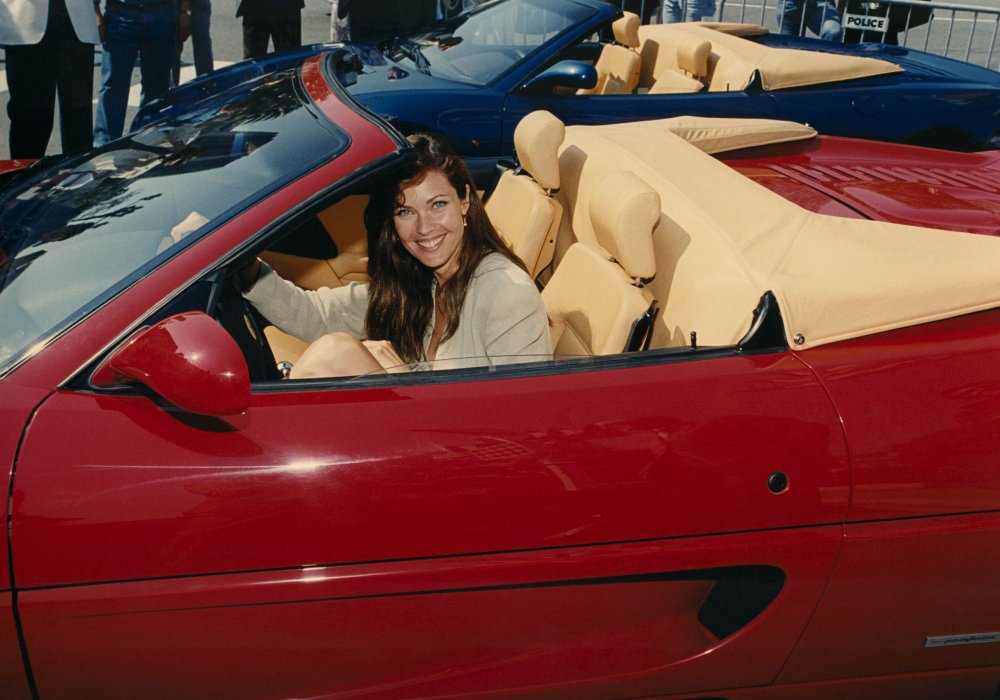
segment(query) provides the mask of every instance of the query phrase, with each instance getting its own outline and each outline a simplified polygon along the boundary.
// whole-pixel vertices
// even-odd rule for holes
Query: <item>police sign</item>
[[[869,15],[861,15],[847,14],[844,18],[844,27],[847,29],[852,29],[873,31],[883,33],[888,30],[888,19],[885,17],[881,17]]]

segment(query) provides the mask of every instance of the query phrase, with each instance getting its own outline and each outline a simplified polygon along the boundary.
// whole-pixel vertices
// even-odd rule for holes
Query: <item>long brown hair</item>
[[[433,134],[414,134],[408,138],[417,153],[417,160],[393,174],[393,179],[374,191],[364,212],[369,242],[369,272],[371,280],[365,326],[368,339],[390,341],[401,358],[407,363],[426,359],[423,342],[434,308],[434,273],[410,254],[403,245],[395,229],[393,213],[403,202],[403,190],[422,181],[430,171],[441,171],[461,197],[467,190],[469,199],[458,269],[440,289],[443,305],[449,320],[440,342],[452,337],[459,326],[461,309],[474,272],[483,258],[491,252],[498,252],[525,270],[524,264],[501,238],[487,216],[468,169],[446,140]]]

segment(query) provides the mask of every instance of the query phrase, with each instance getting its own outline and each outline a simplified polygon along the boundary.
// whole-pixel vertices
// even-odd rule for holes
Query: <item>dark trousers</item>
[[[301,21],[276,21],[254,20],[243,17],[243,37],[244,59],[259,58],[267,54],[269,40],[273,43],[274,51],[301,46]]]
[[[196,76],[201,76],[213,70],[214,65],[211,36],[211,17],[212,13],[211,0],[191,0],[190,4],[191,16],[191,42]],[[177,86],[180,82],[181,55],[183,48],[183,43],[178,41],[173,59],[172,74],[172,84]]]
[[[49,27],[39,44],[6,47],[6,76],[9,90],[8,115],[10,119],[9,146],[12,159],[38,159],[45,155],[53,127],[56,95],[59,99],[60,129],[63,151],[67,152],[92,147],[94,46],[80,42],[70,24],[53,23]]]

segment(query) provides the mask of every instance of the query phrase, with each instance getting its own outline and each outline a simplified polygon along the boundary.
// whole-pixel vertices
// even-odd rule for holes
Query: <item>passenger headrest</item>
[[[615,41],[627,47],[635,49],[639,47],[639,33],[640,19],[637,14],[629,12],[624,12],[623,16],[613,22],[612,27]]]
[[[519,162],[524,170],[528,172],[543,189],[559,190],[560,185],[558,151],[564,139],[565,133],[565,125],[549,111],[537,110],[526,115],[515,128],[514,143]]]
[[[677,63],[679,68],[700,79],[705,78],[708,74],[708,63],[712,48],[711,42],[706,39],[701,39],[697,37],[678,33],[676,48],[677,52]]]
[[[652,233],[661,216],[661,201],[658,192],[633,172],[622,170],[609,176],[595,187],[590,199],[589,213],[597,242],[607,250],[630,277],[646,279],[655,276],[655,266]]]

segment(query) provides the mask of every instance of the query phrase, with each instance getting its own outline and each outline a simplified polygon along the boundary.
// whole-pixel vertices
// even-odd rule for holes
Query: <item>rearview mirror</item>
[[[597,83],[598,77],[596,69],[592,64],[577,60],[563,60],[537,74],[524,83],[523,89],[534,92],[551,90],[555,88],[584,89],[593,88]]]
[[[215,416],[238,414],[246,411],[249,405],[249,374],[245,360],[236,342],[215,320],[201,312],[190,312],[172,316],[136,333],[99,366],[90,380],[95,387],[106,388],[136,382],[147,387],[173,405],[192,413]]]

